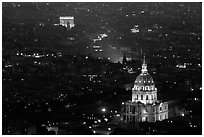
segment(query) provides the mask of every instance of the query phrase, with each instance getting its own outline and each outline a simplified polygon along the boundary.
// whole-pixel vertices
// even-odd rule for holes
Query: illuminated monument
[[[60,25],[64,26],[69,29],[73,28],[75,26],[74,23],[74,17],[70,16],[62,16],[64,17],[60,17]]]
[[[145,61],[145,57],[144,56],[141,73],[136,79],[134,83],[134,87],[132,89],[132,100],[130,101],[124,102],[122,103],[121,118],[124,122],[151,122],[160,121],[166,119],[168,119],[168,103],[166,102],[161,102],[157,100],[157,89],[155,86],[155,84],[152,77],[148,74],[147,65]]]

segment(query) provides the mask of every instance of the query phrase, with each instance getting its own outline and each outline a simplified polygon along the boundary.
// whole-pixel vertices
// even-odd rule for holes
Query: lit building
[[[134,33],[139,33],[139,25],[135,25],[133,29],[131,29],[131,32]]]
[[[64,26],[69,29],[73,28],[75,26],[74,21],[74,17],[70,16],[62,16],[64,17],[60,17],[60,25]]]
[[[99,45],[94,45],[92,46],[95,53],[96,52],[102,52],[103,50],[102,51],[103,46]]]
[[[129,67],[127,63],[128,63],[128,60],[126,59],[132,60],[130,58],[126,58],[126,57],[125,53],[122,60],[123,69],[124,71],[129,73],[130,74],[134,73],[133,68]]]
[[[157,96],[157,89],[155,86],[155,84],[152,77],[148,74],[147,65],[145,62],[145,57],[142,66],[141,74],[138,76],[137,77],[134,83],[134,87],[132,89],[132,100],[125,102],[122,103],[121,116],[122,116],[121,119],[125,122],[146,122],[144,121],[151,122],[160,121],[166,119],[168,119],[168,103],[166,102],[162,102],[158,101]]]

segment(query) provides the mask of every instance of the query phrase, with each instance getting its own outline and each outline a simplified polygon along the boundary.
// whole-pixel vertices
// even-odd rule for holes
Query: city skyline
[[[2,135],[8,135],[12,134],[23,135],[112,135],[202,135],[202,2],[196,2],[73,2],[2,2]]]

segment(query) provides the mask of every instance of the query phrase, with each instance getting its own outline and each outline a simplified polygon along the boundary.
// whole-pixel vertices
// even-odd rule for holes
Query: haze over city
[[[74,135],[166,135],[202,135],[202,31],[202,2],[197,2],[2,2],[2,132],[5,136],[9,134],[38,135],[49,135],[53,134]]]

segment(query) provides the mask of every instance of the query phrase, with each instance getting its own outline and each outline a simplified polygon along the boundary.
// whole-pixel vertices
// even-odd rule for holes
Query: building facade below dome
[[[134,85],[132,89],[132,100],[130,101],[124,102],[122,103],[121,114],[122,117],[120,118],[125,122],[145,122],[143,121],[151,122],[160,121],[166,119],[168,119],[168,103],[166,102],[162,102],[158,101],[157,96],[157,89],[155,86],[155,84],[153,78],[148,74],[147,65],[145,61],[145,56],[143,62],[142,67],[141,74],[137,76],[136,81],[135,79]]]

